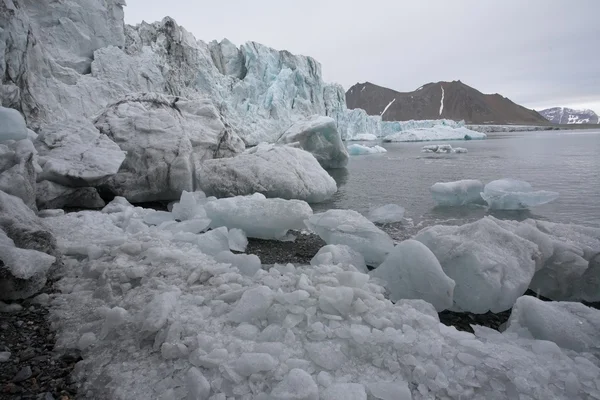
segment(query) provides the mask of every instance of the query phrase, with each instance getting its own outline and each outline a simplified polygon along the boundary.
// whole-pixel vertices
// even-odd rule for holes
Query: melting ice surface
[[[506,210],[514,210],[525,209],[553,201],[559,197],[559,193],[548,191],[535,191],[528,182],[512,179],[499,179],[486,184],[481,195],[491,209]]]
[[[600,370],[598,360],[588,347],[574,347],[580,327],[573,324],[561,325],[563,318],[550,326],[539,325],[526,302],[518,302],[522,311],[507,334],[476,326],[474,335],[440,324],[435,308],[422,300],[400,300],[395,304],[386,299],[384,288],[348,263],[331,264],[346,256],[341,248],[309,266],[287,264],[257,269],[256,260],[235,259],[227,252],[217,254],[218,261],[202,252],[200,247],[161,227],[142,222],[148,211],[117,199],[101,212],[85,211],[47,218],[65,255],[65,276],[60,280],[52,311],[58,333],[57,349],[81,348],[83,358],[75,370],[83,386],[79,389],[95,398],[128,399],[307,399],[371,398],[386,399],[431,399],[436,398],[511,399],[515,398],[552,399],[597,398],[600,394]],[[361,235],[365,240],[376,233],[359,215],[338,213],[330,218],[311,216],[312,224],[342,238]],[[588,328],[598,323],[598,311],[591,310],[576,317]],[[422,248],[403,254],[397,261],[402,264],[411,257],[424,261],[428,253]],[[568,346],[561,348],[545,340],[559,336]],[[443,278],[432,257],[427,269]],[[560,312],[571,318],[573,310],[567,308]]]

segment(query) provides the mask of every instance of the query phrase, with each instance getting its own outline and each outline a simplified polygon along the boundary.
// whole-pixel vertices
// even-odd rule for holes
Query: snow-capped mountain
[[[581,110],[563,107],[554,107],[540,111],[539,113],[552,123],[559,124],[596,124],[600,123],[599,117],[593,110],[587,109]]]
[[[400,92],[367,82],[354,85],[346,93],[347,107],[351,109],[362,108],[370,115],[381,116],[382,120],[390,121],[423,120],[441,118],[456,120],[464,120],[468,123],[479,124],[547,124],[546,120],[536,112],[521,106],[498,94],[485,94],[459,81],[428,83],[411,92]]]

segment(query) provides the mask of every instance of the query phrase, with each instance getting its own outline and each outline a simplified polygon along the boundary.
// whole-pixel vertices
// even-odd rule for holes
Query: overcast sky
[[[522,105],[537,109],[555,106],[587,107],[600,113],[600,0],[429,0],[425,1],[375,0],[238,0],[210,1],[184,0],[126,0],[125,17],[127,23],[153,22],[169,15],[199,39],[206,41],[227,38],[238,45],[248,41],[255,41],[277,49],[311,56],[321,63],[325,81],[341,83],[346,89],[355,83],[367,81],[400,91],[411,91],[428,82],[459,80],[485,93],[499,93]]]

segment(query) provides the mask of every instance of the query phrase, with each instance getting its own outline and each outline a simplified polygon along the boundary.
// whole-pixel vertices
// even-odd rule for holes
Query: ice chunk
[[[350,383],[334,383],[325,389],[320,395],[320,400],[337,400],[341,399],[350,400],[367,400],[367,395],[364,387],[362,384]]]
[[[242,254],[234,254],[230,251],[222,251],[215,256],[215,261],[223,263],[228,263],[237,268],[244,275],[252,277],[257,271],[261,269],[261,262],[258,256],[251,254],[252,255]]]
[[[482,182],[478,180],[459,180],[461,181],[447,182],[440,182],[436,183],[430,188],[434,201],[441,206],[461,206],[466,204],[482,202],[481,192],[483,191],[484,186]]]
[[[353,144],[347,147],[348,153],[353,156],[372,154],[385,153],[388,151],[382,147],[377,145],[373,146],[367,146],[359,144]]]
[[[163,228],[175,233],[179,232],[197,234],[203,232],[209,228],[211,221],[205,217],[201,219],[192,219],[177,223],[173,223]],[[172,222],[167,220],[166,222]]]
[[[452,307],[455,282],[446,275],[434,254],[423,244],[414,240],[406,240],[397,245],[382,264],[376,269],[370,272],[371,276],[383,280],[390,294],[390,299],[395,302],[401,299],[422,299],[432,304],[438,312]]]
[[[25,120],[19,111],[10,108],[0,107],[0,142],[4,142],[10,140],[21,140],[27,138],[28,134]]]
[[[175,220],[174,216],[171,212],[161,211],[155,211],[153,210],[149,212],[144,216],[144,222],[149,225],[160,225],[165,222],[173,221]]]
[[[317,234],[328,244],[340,244],[347,245],[362,254],[365,260],[368,265],[378,265],[386,259],[388,253],[393,249],[393,242],[387,234],[378,228],[371,222],[356,211],[350,210],[329,210],[323,213],[315,214],[306,221],[306,226]]]
[[[315,115],[303,121],[296,123],[286,130],[277,141],[277,143],[287,144],[304,149],[314,155],[323,168],[342,168],[346,166],[348,161],[348,153],[342,141],[340,134],[337,129],[336,122],[333,118]]]
[[[152,334],[158,331],[167,323],[167,319],[172,310],[174,309],[178,301],[179,293],[175,292],[167,292],[155,296],[153,300],[149,303],[147,305],[144,311],[145,317],[142,324],[142,332],[146,332]]]
[[[366,384],[368,394],[377,400],[412,400],[412,395],[406,382],[400,381],[396,381],[392,382],[377,382]]]
[[[199,200],[207,198],[202,191],[192,192],[183,191],[179,202],[174,204],[171,211],[175,219],[179,221],[185,221],[195,219],[201,219],[206,217],[206,214],[203,205]]]
[[[245,252],[248,244],[248,240],[246,234],[243,230],[237,228],[229,229],[229,244],[230,250],[234,251]]]
[[[446,275],[455,281],[454,297],[455,309],[476,313],[499,312],[511,308],[514,303],[527,289],[535,271],[540,254],[535,244],[516,235],[500,226],[492,219],[486,217],[475,222],[458,227],[454,226],[433,226],[422,231],[414,238],[427,246],[438,259]]]
[[[77,345],[78,349],[82,351],[93,345],[97,340],[96,335],[92,332],[88,332],[83,334],[79,340]]]
[[[316,364],[322,368],[332,371],[339,369],[347,360],[347,358],[341,350],[339,345],[332,342],[324,341],[318,342],[306,343],[305,348],[311,360]]]
[[[246,322],[252,322],[257,319],[261,319],[266,317],[266,312],[273,302],[274,298],[274,294],[270,288],[266,286],[259,286],[245,291],[233,310],[230,312],[228,317],[231,321],[239,323]]]
[[[295,368],[288,373],[282,381],[275,386],[270,395],[272,400],[319,400],[319,391],[317,385],[309,373],[301,369]]]
[[[264,353],[244,353],[234,363],[236,372],[242,376],[246,377],[259,372],[265,372],[273,370],[277,366],[277,362],[270,354]]]
[[[187,400],[208,400],[210,395],[211,389],[210,384],[199,369],[192,367],[187,371],[186,377],[186,385],[188,392]]]
[[[532,187],[528,182],[511,179],[501,179],[490,182],[485,186],[481,196],[487,203],[490,209],[511,210],[526,209],[531,207],[548,203],[558,198],[559,194],[555,192],[547,191],[534,191]]]
[[[205,205],[207,215],[211,220],[211,227],[225,226],[230,229],[237,228],[242,230],[250,237],[265,239],[284,239],[289,229],[299,230],[304,228],[304,220],[312,215],[312,210],[308,204],[298,200],[266,199],[260,195],[251,196],[240,196],[212,201]]]
[[[210,255],[216,255],[222,252],[229,250],[229,243],[228,232],[226,227],[220,227],[212,230],[206,233],[198,235],[196,243],[200,250],[204,253]]]
[[[561,347],[581,352],[592,352],[599,356],[600,352],[599,344],[600,340],[600,311],[586,306],[580,303],[568,302],[546,302],[530,296],[524,296],[517,299],[508,322],[508,327],[505,332],[513,332],[523,335],[525,331],[535,339],[552,341]]]
[[[331,245],[323,246],[311,260],[310,264],[315,266],[320,265],[335,265],[339,264],[346,265],[352,265],[361,272],[368,272],[364,257],[357,251],[346,245]]]
[[[0,274],[2,278],[0,281],[0,299],[5,300],[12,300],[30,297],[36,293],[45,285],[47,273],[56,260],[56,257],[34,250],[17,248],[9,238],[4,233],[0,228],[0,234],[5,239],[0,245]]]
[[[402,221],[405,212],[404,208],[398,205],[394,204],[388,204],[377,208],[370,211],[367,217],[371,222],[383,224],[393,223]]]
[[[352,288],[346,287],[330,287],[326,286],[321,289],[321,293],[319,297],[319,307],[324,313],[334,315],[338,314],[344,316],[350,313],[354,296],[354,292]]]
[[[313,155],[303,150],[283,145],[277,146],[262,144],[236,157],[214,160],[207,160],[198,167],[197,174],[200,187],[208,194],[220,197],[227,197],[239,195],[247,195],[258,192],[270,198],[297,199],[313,203],[321,202],[330,198],[338,189],[334,179],[321,167]]]

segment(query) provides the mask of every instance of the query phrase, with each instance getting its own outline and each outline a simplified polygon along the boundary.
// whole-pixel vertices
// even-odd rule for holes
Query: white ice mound
[[[600,310],[588,307],[580,303],[572,302],[546,302],[530,296],[523,296],[518,299],[514,306],[507,324],[506,333],[513,332],[523,336],[556,343],[560,347],[581,352],[590,352],[600,356]]]
[[[525,209],[539,205],[545,204],[555,200],[559,197],[558,193],[550,191],[534,191],[532,187],[528,182],[511,179],[501,179],[490,182],[485,186],[481,196],[487,203],[490,209],[507,210],[514,210]]]
[[[261,193],[270,198],[297,199],[313,203],[321,202],[330,198],[338,189],[334,179],[324,170],[312,154],[303,150],[287,146],[278,146],[262,144],[236,157],[216,160],[207,160],[200,165],[197,171],[197,177],[200,188],[208,194],[220,197],[226,197]]]
[[[10,140],[19,140],[26,139],[28,135],[26,124],[24,119],[20,112],[14,109],[2,107],[0,105],[0,143]]]
[[[435,125],[431,127],[410,129],[384,136],[384,142],[408,142],[427,141],[450,140],[464,140],[485,139],[487,135],[468,129],[463,126],[456,127],[444,125]]]
[[[294,147],[298,147],[311,153],[317,160],[323,168],[342,168],[346,166],[348,162],[348,153],[337,129],[335,120],[329,117],[315,115],[306,120],[298,122],[285,131],[276,143],[287,144]]]
[[[468,151],[467,149],[460,147],[453,148],[451,145],[445,144],[439,145],[427,145],[423,146],[421,152],[426,153],[448,154],[463,153],[467,153]]]
[[[367,273],[368,271],[364,257],[357,251],[346,245],[337,245],[331,244],[329,245],[323,246],[311,260],[310,264],[315,266],[322,265],[334,265],[341,264],[346,266],[351,265],[361,272]]]
[[[43,170],[39,175],[40,180],[47,180],[71,187],[94,186],[101,184],[118,172],[125,159],[126,155],[113,140],[100,132],[90,123],[84,120],[69,120],[44,126],[34,143],[39,155],[39,163]]]
[[[299,230],[304,228],[304,221],[312,215],[312,210],[306,202],[298,200],[267,199],[262,195],[256,194],[251,196],[239,196],[211,201],[205,205],[207,216],[211,221],[211,227],[225,226],[230,229],[237,228],[243,230],[248,237],[267,239],[281,239],[285,238],[289,230]]]
[[[382,147],[377,145],[373,146],[367,146],[359,144],[353,144],[347,147],[349,154],[353,156],[361,155],[376,154],[381,153],[385,153],[388,151]]]
[[[402,299],[422,299],[432,304],[438,312],[451,308],[453,304],[453,294],[455,282],[446,275],[435,255],[423,243],[413,240],[406,240],[396,246],[381,265],[371,272],[369,276],[381,279],[389,293],[389,299],[395,302]]]
[[[317,234],[328,244],[338,244],[347,245],[362,254],[365,260],[368,265],[378,265],[382,263],[394,246],[393,242],[389,235],[378,228],[370,221],[356,211],[350,210],[329,210],[323,213],[313,215],[306,222],[306,226]]]
[[[481,193],[483,190],[484,186],[482,182],[478,180],[459,180],[461,181],[447,182],[440,182],[436,183],[430,188],[434,201],[440,206],[460,206],[472,203],[477,203],[482,201]]]
[[[402,221],[405,213],[405,209],[399,205],[393,204],[388,204],[383,206],[376,208],[372,210],[368,213],[367,218],[371,221],[375,223],[385,224],[390,223],[394,223]]]
[[[474,313],[501,312],[511,308],[517,298],[523,295],[529,286],[536,269],[536,263],[541,256],[535,244],[503,228],[490,218],[486,217],[475,222],[461,226],[433,226],[422,231],[414,238],[427,246],[436,256],[446,274],[455,281],[454,299],[455,309]]]

